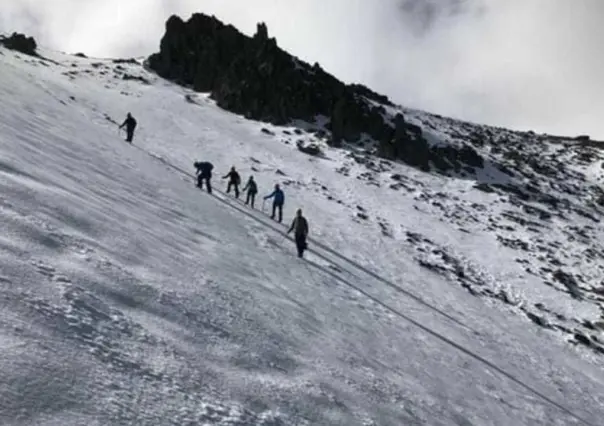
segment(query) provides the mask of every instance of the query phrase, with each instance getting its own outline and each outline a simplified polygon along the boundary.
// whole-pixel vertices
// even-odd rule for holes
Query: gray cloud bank
[[[282,47],[310,62],[318,62],[327,70],[348,82],[362,82],[404,105],[478,122],[558,134],[586,134],[604,140],[604,24],[604,0],[253,0],[0,0],[0,32],[20,31],[33,35],[45,46],[69,52],[83,52],[96,56],[141,56],[157,51],[168,15],[177,13],[185,18],[197,11],[213,14],[249,34],[254,32],[256,22],[264,20]]]

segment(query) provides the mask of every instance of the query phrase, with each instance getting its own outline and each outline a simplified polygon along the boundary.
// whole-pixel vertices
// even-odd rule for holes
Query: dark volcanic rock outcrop
[[[37,43],[33,37],[28,37],[25,35],[18,33],[14,33],[9,37],[0,37],[0,44],[2,44],[7,48],[13,50],[18,51],[25,54],[33,56],[38,56],[36,51],[37,47]]]
[[[336,145],[343,139],[353,141],[358,139],[363,131],[379,140],[390,140],[392,128],[384,125],[383,110],[360,98],[366,95],[378,100],[383,98],[362,86],[347,86],[320,68],[318,64],[312,66],[297,59],[278,47],[274,38],[269,38],[266,26],[259,23],[255,37],[247,37],[232,26],[224,24],[215,18],[195,13],[187,23],[173,15],[166,24],[166,32],[161,42],[160,52],[149,57],[149,66],[161,76],[203,92],[211,92],[219,106],[250,118],[284,125],[294,118],[312,122],[320,115],[330,118],[333,141]]]
[[[385,106],[392,105],[386,96],[380,95],[361,85],[346,85],[322,69],[318,64],[310,65],[294,57],[278,47],[275,38],[270,38],[265,24],[258,24],[257,31],[253,37],[246,36],[230,25],[225,25],[214,17],[195,13],[187,22],[176,16],[170,17],[166,24],[166,32],[161,41],[160,51],[149,58],[148,66],[162,77],[201,92],[209,92],[220,107],[249,118],[280,125],[289,123],[293,120],[301,120],[313,123],[319,116],[328,120],[326,126],[331,132],[330,144],[340,146],[343,141],[356,142],[365,134],[379,143],[379,155],[392,159],[399,159],[419,167],[428,168],[431,160],[439,161],[443,154],[430,148],[423,137],[421,128],[408,124],[400,114],[395,126],[388,122]],[[455,158],[464,158],[456,153]]]

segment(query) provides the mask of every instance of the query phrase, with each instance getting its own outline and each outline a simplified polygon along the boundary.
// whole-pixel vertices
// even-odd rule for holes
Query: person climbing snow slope
[[[210,162],[195,162],[194,167],[196,168],[197,180],[197,187],[202,188],[203,186],[203,181],[205,180],[208,193],[212,193],[211,181],[213,166]]]
[[[229,178],[226,194],[230,193],[232,187],[234,187],[235,197],[239,199],[239,187],[241,180],[239,173],[236,171],[234,166],[233,166],[230,171],[227,175],[223,176],[223,179]]]
[[[267,199],[273,198],[273,202],[271,219],[275,219],[275,215],[278,210],[278,222],[281,223],[282,221],[282,216],[284,201],[284,193],[276,183],[274,191],[270,194],[264,197],[265,201]]]
[[[251,207],[254,208],[255,196],[256,195],[258,191],[256,182],[254,180],[253,176],[251,176],[248,181],[246,185],[243,189],[244,192],[247,191],[246,199],[245,204],[247,205],[251,203]]]
[[[132,113],[128,113],[126,118],[124,122],[119,127],[119,129],[126,127],[127,138],[126,139],[127,142],[132,143],[133,135],[134,135],[134,131],[137,125],[137,122],[131,114]]]
[[[298,253],[298,257],[302,258],[304,251],[307,248],[307,244],[306,240],[308,235],[309,229],[307,220],[303,217],[301,209],[298,209],[295,217],[287,233],[294,231],[295,241]]]

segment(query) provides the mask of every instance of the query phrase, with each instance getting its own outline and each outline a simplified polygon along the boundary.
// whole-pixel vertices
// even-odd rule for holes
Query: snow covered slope
[[[565,317],[559,322],[598,318],[598,300],[574,299],[525,272],[514,248],[501,246],[491,216],[510,217],[522,209],[496,193],[475,189],[476,178],[448,178],[373,159],[362,152],[325,149],[325,158],[307,156],[295,148],[296,139],[320,143],[313,135],[293,129],[279,129],[252,122],[216,108],[211,100],[156,78],[136,63],[80,58],[42,51],[46,59],[36,59],[0,49],[0,345],[0,418],[2,425],[200,425],[547,425],[600,424],[604,414],[604,373],[594,348],[568,345],[565,331],[535,326],[527,316],[537,303]],[[226,196],[198,191],[187,174],[194,160],[212,160],[219,174],[235,164],[245,178],[253,172],[263,194],[279,181],[286,190],[286,221],[301,206],[310,222],[312,239],[308,260],[298,260],[280,225]],[[549,224],[539,235],[550,242],[584,223],[575,215]],[[123,143],[113,122],[121,121],[128,110],[140,121],[133,146]],[[432,120],[434,142],[443,141],[457,124],[417,112],[414,120]],[[559,249],[570,256],[582,252],[583,237],[576,231],[577,243]],[[514,302],[510,305],[473,295],[488,292]],[[501,178],[499,170],[485,169],[485,180]],[[508,236],[529,237],[520,227]],[[597,267],[583,273],[598,280]],[[522,259],[541,265],[528,254]]]

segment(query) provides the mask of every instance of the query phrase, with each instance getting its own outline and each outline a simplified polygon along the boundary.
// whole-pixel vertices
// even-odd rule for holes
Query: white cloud
[[[249,34],[254,32],[256,22],[265,21],[281,46],[310,62],[319,62],[326,69],[344,80],[363,82],[402,104],[480,122],[557,133],[573,134],[586,133],[604,140],[604,56],[600,54],[604,31],[600,23],[604,16],[604,1],[598,0],[555,1],[547,0],[274,0],[0,0],[0,30],[7,32],[15,30],[34,35],[42,45],[70,52],[82,51],[96,56],[132,56],[147,55],[157,50],[167,17],[174,13],[187,18],[193,11],[209,13]]]

